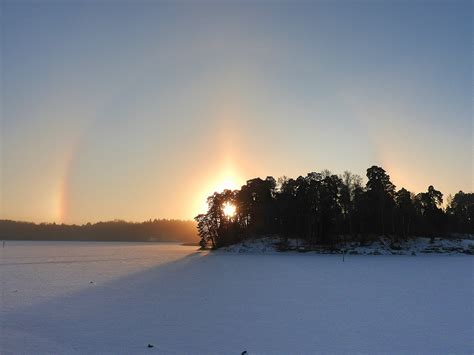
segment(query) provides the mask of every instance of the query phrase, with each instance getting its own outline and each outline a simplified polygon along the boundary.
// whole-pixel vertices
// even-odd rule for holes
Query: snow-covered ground
[[[318,353],[456,353],[474,353],[474,296],[473,257],[468,255],[368,256],[347,254],[343,263],[340,255],[322,255],[291,253],[272,253],[263,255],[219,252],[197,252],[194,247],[156,243],[22,242],[8,242],[5,248],[0,248],[1,311],[0,316],[0,354],[66,354],[70,353],[151,354],[239,354],[245,350],[249,353],[309,354]]]

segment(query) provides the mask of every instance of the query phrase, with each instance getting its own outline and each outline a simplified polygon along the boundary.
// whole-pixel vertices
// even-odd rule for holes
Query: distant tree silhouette
[[[278,182],[272,177],[251,179],[238,190],[215,193],[208,198],[208,212],[195,217],[202,246],[217,248],[243,240],[264,235],[279,235],[285,240],[292,238],[302,238],[309,248],[322,245],[332,245],[342,239],[362,242],[378,235],[386,235],[396,239],[420,235],[433,236],[443,233],[447,235],[454,233],[474,233],[474,194],[459,192],[451,200],[445,212],[442,207],[443,195],[432,186],[427,187],[429,191],[415,195],[404,188],[397,191],[389,176],[382,167],[372,166],[367,171],[367,184],[363,186],[361,177],[346,171],[340,176],[334,175],[330,171],[312,172],[294,179],[286,177],[279,178]],[[234,216],[225,216],[223,206],[227,203],[233,204],[237,210]]]
[[[134,223],[118,220],[106,222],[101,222],[93,224],[89,223],[82,225],[70,225],[53,223],[49,224],[44,223],[40,224],[7,220],[0,220],[0,240],[18,239],[29,240],[68,240],[91,241],[176,241],[192,243],[197,243],[199,239],[196,229],[196,225],[193,221],[171,220],[162,219],[160,220],[155,219],[140,223]]]

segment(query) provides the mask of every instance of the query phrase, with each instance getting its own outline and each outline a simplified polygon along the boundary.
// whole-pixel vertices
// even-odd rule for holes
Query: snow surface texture
[[[469,254],[474,255],[474,239],[447,239],[435,238],[431,243],[430,238],[417,238],[397,243],[392,243],[389,238],[382,237],[369,245],[361,246],[357,242],[351,243],[342,243],[333,250],[322,248],[316,251],[311,251],[311,253],[326,254],[340,254],[344,249],[344,253],[354,255],[407,255],[430,254]],[[233,253],[252,253],[256,254],[273,253],[278,253],[278,245],[283,240],[277,236],[270,236],[268,237],[258,238],[219,249],[218,252]],[[289,238],[288,242],[289,252],[296,251],[306,251],[304,245],[304,241]]]
[[[473,257],[468,255],[372,256],[346,255],[344,263],[340,255],[315,255],[311,253],[275,253],[266,255],[198,252],[192,247],[157,243],[9,242],[0,252],[1,304],[0,313],[0,354],[85,354],[239,354],[245,350],[250,354],[381,353],[405,354],[470,353],[474,352],[473,333]]]

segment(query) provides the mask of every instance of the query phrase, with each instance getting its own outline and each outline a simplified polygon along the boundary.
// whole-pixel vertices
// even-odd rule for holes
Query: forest
[[[173,241],[191,243],[197,243],[198,239],[196,231],[196,224],[192,221],[156,219],[139,223],[135,223],[118,220],[106,222],[90,223],[82,225],[73,225],[50,223],[44,223],[38,224],[26,222],[20,222],[8,220],[0,220],[0,240],[8,240],[12,239],[21,240],[65,240],[88,241]]]
[[[425,192],[415,194],[404,188],[397,190],[386,171],[382,167],[373,166],[367,169],[367,183],[363,184],[362,177],[346,171],[341,175],[336,175],[327,170],[309,173],[304,177],[292,178],[282,177],[277,180],[270,176],[265,179],[257,178],[249,180],[238,190],[225,190],[221,193],[217,192],[207,198],[208,208],[207,213],[196,216],[201,247],[213,249],[265,235],[278,235],[285,239],[292,238],[303,239],[309,248],[316,246],[331,246],[343,240],[365,242],[380,236],[387,236],[395,240],[420,236],[429,237],[454,237],[460,234],[474,234],[474,193],[465,193],[461,191],[443,201],[443,194],[430,185]]]

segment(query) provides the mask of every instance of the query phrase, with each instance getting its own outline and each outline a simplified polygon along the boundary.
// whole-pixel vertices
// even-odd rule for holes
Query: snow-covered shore
[[[341,254],[343,253],[351,255],[411,255],[413,256],[421,254],[463,254],[474,255],[474,239],[459,238],[455,239],[450,239],[436,238],[432,240],[429,238],[416,238],[394,242],[388,238],[382,237],[373,242],[362,245],[357,242],[340,243],[334,247],[330,249],[326,247],[315,247],[310,251],[302,240],[294,239],[289,239],[285,242],[279,236],[269,236],[254,239],[250,239],[240,243],[218,249],[218,252],[229,253],[248,253],[252,254],[275,253],[282,251],[282,244],[285,244],[283,250],[286,252],[305,252],[321,254]]]

